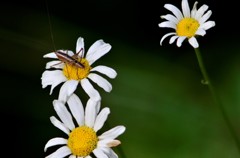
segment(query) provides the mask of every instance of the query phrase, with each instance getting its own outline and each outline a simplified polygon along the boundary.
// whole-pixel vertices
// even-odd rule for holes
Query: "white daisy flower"
[[[173,13],[173,15],[169,14],[161,16],[162,19],[166,19],[168,21],[161,22],[158,27],[162,27],[171,28],[175,29],[175,32],[171,32],[164,35],[160,41],[160,45],[162,45],[163,40],[168,36],[172,36],[169,43],[172,44],[176,39],[177,41],[177,46],[180,47],[185,39],[188,39],[188,41],[194,48],[198,48],[200,46],[199,45],[196,39],[196,36],[201,35],[199,36],[203,36],[206,34],[206,30],[210,29],[210,28],[215,26],[215,22],[213,21],[207,21],[210,17],[212,13],[212,11],[211,10],[207,11],[208,10],[208,6],[204,4],[197,11],[197,1],[195,2],[191,11],[190,10],[189,5],[187,0],[182,0],[182,12],[176,7],[170,4],[165,4],[164,7]]]
[[[71,50],[60,50],[46,54],[43,58],[52,58],[58,60],[51,61],[46,64],[46,68],[47,70],[43,72],[41,79],[42,79],[42,87],[44,88],[51,84],[50,94],[52,94],[53,89],[62,82],[66,82],[62,86],[59,93],[59,99],[65,102],[70,95],[75,91],[79,83],[85,91],[93,100],[97,101],[101,99],[99,92],[93,87],[89,79],[105,90],[106,92],[110,92],[112,89],[112,85],[104,78],[97,73],[103,74],[110,78],[115,78],[117,74],[115,70],[109,67],[101,65],[92,68],[92,64],[101,57],[110,51],[111,45],[101,40],[96,41],[87,51],[86,56],[84,53],[84,39],[80,36],[77,41],[76,47],[76,51],[75,55]]]
[[[56,100],[53,101],[54,108],[60,120],[53,116],[49,117],[53,125],[61,130],[68,135],[67,139],[60,137],[56,137],[49,140],[44,147],[45,153],[49,147],[56,146],[60,146],[57,150],[46,157],[47,158],[63,158],[67,156],[70,158],[92,158],[92,153],[98,158],[118,158],[117,154],[113,151],[112,147],[118,146],[121,142],[115,138],[125,132],[125,127],[120,125],[113,128],[109,130],[98,136],[97,133],[102,127],[107,119],[107,118],[110,113],[110,109],[106,107],[100,111],[100,101],[96,102],[91,99],[88,100],[85,111],[84,110],[81,100],[73,93],[67,101],[68,107],[65,106],[62,101]]]

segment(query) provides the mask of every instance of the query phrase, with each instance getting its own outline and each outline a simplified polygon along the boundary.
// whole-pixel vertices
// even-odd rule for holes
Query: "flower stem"
[[[207,73],[205,68],[204,65],[201,55],[200,50],[196,48],[194,49],[196,54],[199,66],[204,79],[203,82],[203,84],[206,84],[208,86],[214,100],[216,104],[219,108],[226,123],[229,129],[229,130],[233,137],[237,146],[239,152],[240,154],[240,143],[238,139],[237,135],[234,130],[229,118],[228,117],[225,111],[223,106],[220,101],[218,97],[210,80]]]

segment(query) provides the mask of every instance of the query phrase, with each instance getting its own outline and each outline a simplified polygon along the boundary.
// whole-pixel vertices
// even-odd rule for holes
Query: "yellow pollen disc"
[[[70,79],[76,80],[80,80],[87,77],[91,69],[91,67],[88,62],[85,58],[81,58],[77,60],[78,62],[79,63],[74,62],[70,63],[66,63],[63,69],[63,71],[64,75],[68,78],[66,79],[72,80]],[[82,64],[82,68],[81,66]]]
[[[198,21],[192,18],[183,18],[182,21],[181,19],[177,25],[177,27],[176,32],[178,36],[187,36],[189,38],[193,36],[194,36],[200,25]]]
[[[98,140],[98,138],[95,131],[91,128],[86,126],[82,126],[74,129],[70,134],[68,140],[68,146],[70,149],[73,155],[79,156],[80,157],[84,157],[88,155],[96,148]]]

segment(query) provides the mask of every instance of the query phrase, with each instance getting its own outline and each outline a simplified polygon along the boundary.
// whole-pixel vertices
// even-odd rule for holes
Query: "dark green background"
[[[169,0],[140,2],[135,0],[123,1],[112,1],[108,0],[96,1],[47,1],[49,12],[47,10],[46,1],[35,1],[3,2],[0,6],[0,32],[1,60],[0,64],[1,76],[1,135],[2,155],[8,155],[12,157],[32,157],[41,158],[47,155],[43,151],[44,146],[49,139],[59,136],[65,137],[65,134],[53,126],[48,118],[56,114],[52,106],[53,99],[57,98],[60,86],[53,90],[53,94],[49,95],[50,86],[42,90],[40,79],[48,59],[44,59],[43,55],[54,50],[54,46],[58,49],[64,49],[75,50],[77,37],[82,36],[85,41],[85,48],[88,49],[96,40],[101,39],[112,45],[112,50],[93,65],[106,65],[115,69],[119,75],[113,80],[109,79],[113,86],[111,93],[106,92],[94,85],[102,95],[102,107],[109,106],[111,111],[108,121],[111,127],[121,124],[127,127],[126,132],[118,138],[122,141],[121,147],[128,158],[162,157],[167,158],[238,158],[240,154],[218,108],[213,102],[207,87],[200,83],[202,78],[193,49],[186,41],[179,49],[176,44],[168,45],[169,37],[163,42],[163,46],[158,45],[161,37],[173,29],[158,28],[158,23],[162,22],[160,15],[171,13],[162,7],[166,3],[170,3],[180,7],[180,1]],[[208,73],[214,84],[237,134],[240,138],[240,82],[239,45],[238,8],[233,0],[221,2],[214,0],[204,1],[200,0],[198,7],[205,4],[214,12],[210,19],[216,21],[216,26],[208,30],[206,36],[198,38],[202,54]],[[87,97],[80,87],[76,93],[86,102]],[[52,27],[52,33],[49,29],[48,13],[49,14]],[[195,1],[189,1],[191,8]],[[54,38],[54,45],[51,39],[51,32]],[[120,148],[113,149],[118,153]],[[108,129],[104,127],[103,131]],[[48,154],[53,151],[49,150]]]

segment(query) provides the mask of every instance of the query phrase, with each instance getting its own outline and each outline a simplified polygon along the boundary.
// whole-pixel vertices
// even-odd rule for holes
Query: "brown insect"
[[[80,51],[72,56],[69,55],[63,52],[58,50],[58,51],[55,52],[56,55],[60,61],[65,63],[68,64],[69,64],[78,68],[84,68],[84,65],[80,62],[77,60],[82,57],[79,57],[78,54],[83,50],[81,47]]]

